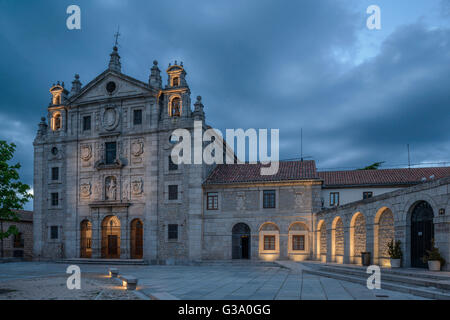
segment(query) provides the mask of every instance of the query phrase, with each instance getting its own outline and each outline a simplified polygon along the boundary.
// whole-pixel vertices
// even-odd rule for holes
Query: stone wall
[[[411,214],[416,205],[422,201],[426,202],[431,206],[434,216],[433,220],[435,244],[439,249],[444,258],[449,262],[450,256],[450,177],[419,184],[415,186],[398,190],[375,196],[371,198],[347,204],[331,209],[325,209],[316,213],[315,217],[317,222],[315,226],[315,231],[319,231],[319,221],[325,220],[326,225],[330,225],[338,216],[342,219],[344,230],[344,256],[343,263],[360,263],[359,258],[361,251],[367,251],[372,253],[372,263],[389,266],[386,245],[389,240],[393,238],[401,241],[403,254],[402,265],[406,267],[411,267]],[[443,269],[450,270],[450,266],[448,263]],[[352,259],[351,250],[358,259]],[[346,239],[351,239],[351,244],[346,244]],[[315,245],[322,245],[321,236],[319,239],[320,243]],[[350,228],[354,225],[353,230]]]

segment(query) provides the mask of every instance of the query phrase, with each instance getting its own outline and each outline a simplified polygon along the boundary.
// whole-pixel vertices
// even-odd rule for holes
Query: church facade
[[[154,60],[147,83],[122,74],[119,51],[114,47],[106,70],[83,87],[77,74],[69,92],[61,82],[50,87],[51,101],[47,109],[47,117],[42,117],[34,144],[34,258],[39,259],[92,258],[117,259],[143,259],[152,263],[181,263],[200,260],[257,259],[267,260],[288,259],[299,261],[309,259],[336,259],[320,250],[324,237],[320,232],[326,208],[339,206],[339,190],[364,190],[364,197],[371,192],[378,194],[414,185],[420,177],[403,181],[394,177],[385,184],[384,176],[359,186],[347,181],[326,185],[332,176],[317,172],[314,160],[280,162],[278,173],[269,177],[260,175],[260,164],[175,164],[170,155],[175,143],[173,131],[181,128],[194,132],[194,122],[200,122],[202,132],[210,128],[205,121],[204,107],[200,95],[192,105],[184,65],[176,62],[166,69],[167,81],[164,86],[158,63]],[[437,171],[440,176],[450,175],[450,170]],[[355,249],[353,255],[361,255]]]

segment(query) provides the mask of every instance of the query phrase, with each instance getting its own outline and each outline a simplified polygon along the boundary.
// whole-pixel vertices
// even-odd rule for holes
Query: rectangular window
[[[178,170],[178,164],[176,164],[172,161],[172,157],[170,156],[168,157],[169,165],[169,171],[173,171]]]
[[[59,167],[53,167],[51,170],[51,177],[53,181],[57,181],[59,178]]]
[[[50,238],[53,239],[58,239],[58,226],[51,226],[50,229]]]
[[[58,195],[58,193],[51,193],[51,205],[54,206],[58,206],[59,202]]]
[[[263,193],[263,208],[274,208],[276,207],[275,190],[264,190]]]
[[[168,227],[168,239],[171,240],[177,240],[178,238],[178,224],[169,224]]]
[[[275,235],[265,235],[264,238],[264,250],[275,250]]]
[[[177,200],[178,198],[178,185],[169,185],[168,188],[168,200]]]
[[[91,116],[84,116],[83,119],[83,131],[86,131],[91,130]]]
[[[24,239],[22,237],[22,233],[19,233],[14,235],[13,246],[15,248],[23,248],[24,246]]]
[[[339,204],[339,192],[331,192],[330,195],[330,206],[338,206]]]
[[[105,156],[106,164],[112,164],[115,162],[116,158],[116,142],[109,142],[105,143],[105,148],[106,154]]]
[[[210,192],[208,193],[207,194],[207,210],[217,210],[218,208],[218,193],[216,192]]]
[[[293,235],[292,238],[292,250],[299,251],[304,251],[305,249],[305,235]]]
[[[142,123],[142,110],[138,109],[133,111],[133,125],[141,125]]]
[[[373,192],[363,192],[363,199],[367,199],[372,197],[373,196]]]

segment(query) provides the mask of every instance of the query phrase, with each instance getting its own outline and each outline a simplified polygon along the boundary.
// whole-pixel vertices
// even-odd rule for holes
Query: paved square
[[[117,266],[122,274],[131,274],[139,278],[138,291],[149,297],[186,299],[199,300],[206,299],[219,300],[223,299],[254,300],[260,299],[265,300],[305,300],[312,299],[316,300],[393,299],[424,299],[413,295],[384,290],[370,290],[361,285],[348,282],[302,273],[279,267],[252,265],[241,265],[223,264],[225,265],[203,266]],[[80,265],[83,281],[90,280],[82,283],[82,294],[76,290],[67,290],[66,281],[68,276],[65,272],[68,264],[29,262],[0,264],[0,299],[136,299],[140,297],[123,291],[112,279],[105,278],[109,266],[101,265]],[[32,281],[37,281],[43,289],[38,291]],[[15,292],[7,292],[12,288]]]

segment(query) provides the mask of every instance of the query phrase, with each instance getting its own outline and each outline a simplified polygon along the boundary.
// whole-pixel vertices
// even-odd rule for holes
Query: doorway
[[[120,236],[121,230],[120,223],[119,219],[115,216],[107,216],[102,222],[102,247],[101,254],[102,258],[113,259],[120,259]]]
[[[232,232],[232,259],[250,259],[251,255],[250,248],[251,248],[250,244],[250,229],[248,225],[244,223],[238,223],[233,227]]]
[[[422,261],[422,257],[425,255],[426,251],[431,249],[431,243],[434,236],[433,214],[433,210],[430,204],[424,201],[420,201],[413,208],[411,216],[411,267],[424,268],[428,266]]]

